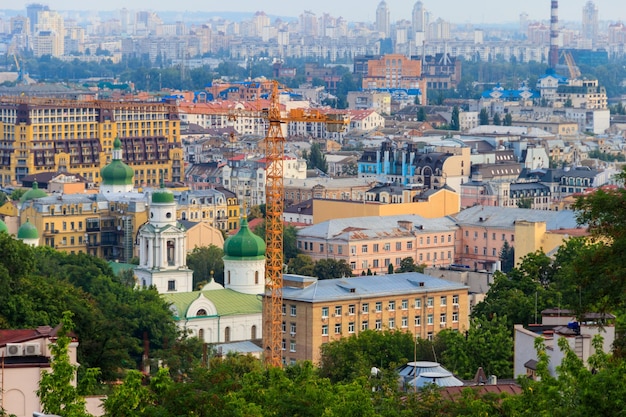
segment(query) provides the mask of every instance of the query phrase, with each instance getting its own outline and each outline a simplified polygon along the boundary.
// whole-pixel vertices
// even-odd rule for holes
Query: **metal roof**
[[[464,210],[453,216],[459,225],[492,227],[496,228],[513,229],[516,221],[542,222],[546,222],[547,230],[570,229],[575,229],[578,225],[576,218],[575,212],[570,210],[555,211],[485,206],[475,206]]]
[[[307,302],[325,302],[355,299],[369,297],[376,297],[411,294],[422,292],[427,293],[451,290],[467,291],[468,287],[458,283],[444,280],[420,273],[413,272],[406,273],[372,276],[368,276],[322,280],[310,277],[304,277],[284,274],[283,299]],[[304,278],[311,283],[304,288],[289,286],[289,281],[304,281]]]
[[[418,215],[395,215],[393,216],[376,216],[360,217],[337,219],[330,220],[308,227],[301,229],[298,233],[298,238],[341,239],[348,240],[351,238],[355,239],[378,238],[393,237],[394,235],[399,237],[416,233],[448,232],[456,229],[455,221],[447,217],[427,219]],[[403,229],[399,227],[398,222],[413,222],[412,230]],[[359,235],[354,235],[357,231]]]

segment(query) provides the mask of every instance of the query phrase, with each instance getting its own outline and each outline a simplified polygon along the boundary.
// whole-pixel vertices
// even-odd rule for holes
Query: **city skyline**
[[[190,0],[181,0],[176,3],[177,8],[172,8],[172,3],[161,0],[144,1],[140,0],[133,2],[131,8],[126,1],[110,0],[104,8],[96,11],[109,11],[124,8],[140,10],[191,12],[195,11],[225,13],[232,12],[253,13],[259,11],[272,15],[297,18],[305,10],[309,10],[319,15],[326,13],[336,17],[340,16],[349,21],[376,22],[376,9],[380,0],[369,0],[364,4],[355,0],[339,3],[329,0],[319,0],[314,5],[303,2],[279,2],[275,0],[267,0],[261,4],[257,1],[249,0],[239,0],[232,2],[225,8],[224,4],[210,1],[200,4]],[[528,0],[522,3],[508,4],[505,11],[500,0],[482,0],[480,9],[473,8],[471,3],[461,0],[424,0],[424,5],[433,18],[439,18],[456,23],[488,24],[517,22],[521,13],[526,13],[531,20],[549,20],[550,4],[549,0]],[[588,0],[561,0],[559,4],[559,17],[561,21],[582,21],[582,9]],[[595,0],[600,20],[619,20],[626,17],[623,9],[617,0]],[[388,0],[387,4],[390,12],[392,22],[403,19],[410,20],[414,2],[403,2]],[[91,7],[86,7],[85,3],[77,0],[61,0],[57,1],[40,2],[55,10],[96,10]],[[24,10],[32,1],[20,0],[12,4],[12,10]]]

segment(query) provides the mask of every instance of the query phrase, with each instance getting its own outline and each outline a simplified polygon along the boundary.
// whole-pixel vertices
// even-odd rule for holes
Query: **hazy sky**
[[[350,21],[375,21],[375,10],[380,0],[233,0],[229,1],[219,0],[109,0],[102,2],[96,2],[80,0],[15,0],[3,2],[4,6],[13,9],[24,9],[26,4],[37,2],[49,5],[51,9],[60,10],[72,9],[77,10],[95,9],[110,10],[126,7],[130,9],[195,11],[240,11],[251,12],[262,10],[269,14],[285,16],[297,16],[305,10],[310,10],[317,14],[327,12],[334,16],[341,16]],[[426,8],[432,12],[433,19],[440,18],[456,23],[497,23],[518,21],[519,13],[526,12],[531,20],[548,20],[550,13],[550,0],[422,0]],[[626,2],[622,0],[595,0],[599,13],[600,20],[615,20],[626,19]],[[587,0],[560,0],[560,19],[580,21],[583,7]],[[392,22],[403,18],[410,20],[414,0],[386,0],[391,12]]]

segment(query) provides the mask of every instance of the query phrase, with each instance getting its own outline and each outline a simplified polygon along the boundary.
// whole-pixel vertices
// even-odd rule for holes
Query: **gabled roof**
[[[42,338],[52,338],[56,337],[61,326],[60,324],[54,328],[47,326],[41,326],[34,329],[0,329],[0,347],[4,346],[8,343],[20,343]]]

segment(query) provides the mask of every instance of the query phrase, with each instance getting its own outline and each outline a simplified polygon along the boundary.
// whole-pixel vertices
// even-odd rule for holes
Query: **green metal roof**
[[[47,197],[48,195],[45,191],[38,188],[38,184],[37,181],[34,181],[31,189],[24,193],[20,199],[21,203],[32,200],[38,198]]]
[[[261,259],[265,257],[266,246],[264,240],[253,233],[249,228],[247,220],[244,217],[241,222],[241,226],[239,232],[235,235],[228,238],[224,244],[225,259],[247,259],[245,260]]]
[[[107,185],[132,185],[134,173],[133,169],[122,161],[116,159],[109,164],[104,167],[101,171],[102,184]]]
[[[18,230],[17,238],[20,239],[39,239],[39,234],[35,226],[27,220]]]
[[[262,313],[262,301],[255,295],[239,293],[230,289],[219,289],[217,290],[197,291],[181,293],[172,293],[162,294],[162,297],[176,308],[180,316],[176,319],[182,319],[187,316],[187,312],[192,303],[202,295],[213,303],[217,310],[219,316],[228,316],[246,314]]]

